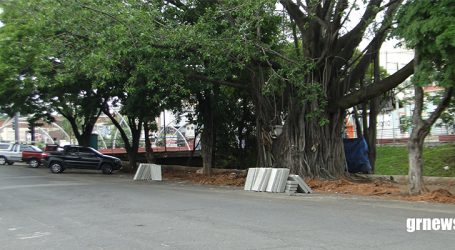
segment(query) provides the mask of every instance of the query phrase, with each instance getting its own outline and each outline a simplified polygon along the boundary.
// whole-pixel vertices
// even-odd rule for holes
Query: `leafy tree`
[[[1,71],[4,78],[1,90],[6,97],[2,106],[5,109],[20,111],[24,113],[34,114],[36,119],[43,116],[50,117],[52,113],[57,112],[68,120],[75,136],[80,145],[88,146],[90,137],[95,123],[101,112],[101,108],[104,101],[103,96],[92,87],[94,79],[88,77],[83,68],[84,56],[96,45],[89,42],[93,32],[79,28],[85,26],[73,20],[80,18],[80,13],[74,12],[69,5],[56,1],[34,0],[36,1],[3,1],[2,6],[3,10],[2,21],[6,25],[0,29],[2,39],[2,49],[0,53],[4,66]],[[97,26],[102,29],[103,24],[98,21]]]
[[[217,5],[213,12],[201,19],[201,32],[212,38],[209,45],[200,47],[207,48],[222,48],[222,50],[210,50],[211,60],[224,65],[239,65],[250,72],[250,80],[244,84],[250,91],[255,106],[257,119],[256,127],[258,142],[258,166],[265,167],[273,166],[290,168],[292,172],[311,177],[321,177],[336,178],[345,174],[345,163],[341,133],[346,109],[378,96],[398,85],[413,73],[413,62],[411,62],[395,74],[361,87],[358,82],[365,76],[367,69],[392,29],[394,17],[402,2],[393,0],[388,2],[377,0],[367,1],[364,8],[344,0],[334,1],[302,1],[280,0],[285,13],[275,13],[276,1],[230,1]],[[359,56],[354,54],[362,39],[373,33],[368,45]],[[352,29],[347,24],[351,14],[355,11],[364,13]],[[276,139],[271,138],[273,128],[280,125],[284,120],[283,133]],[[289,38],[294,39],[294,53],[287,53],[286,47]],[[225,25],[221,32],[213,32],[215,26],[211,20],[216,20],[218,25]]]
[[[87,1],[83,3],[76,3],[75,7],[87,12],[87,19],[90,15],[99,14],[103,22],[110,22],[109,26],[99,31],[95,40],[98,46],[87,55],[86,65],[88,74],[97,79],[96,89],[108,96],[108,102],[103,107],[103,112],[108,116],[119,131],[132,166],[136,165],[140,138],[145,123],[147,128],[154,119],[164,108],[172,108],[181,105],[182,96],[188,94],[184,87],[184,78],[181,72],[185,70],[186,58],[182,57],[181,44],[182,40],[173,20],[163,18],[163,12],[159,11],[162,6],[158,3],[130,1],[114,4],[95,1]],[[120,123],[115,114],[111,112],[111,108],[117,108],[121,114],[125,116],[131,133],[130,137]]]
[[[400,13],[397,33],[404,38],[408,47],[414,49],[415,53],[415,74],[413,78],[414,88],[414,101],[415,105],[412,118],[412,130],[408,144],[409,158],[409,162],[408,189],[410,194],[418,194],[426,190],[424,185],[422,176],[423,164],[422,155],[424,139],[428,134],[432,126],[448,106],[452,97],[455,84],[455,26],[453,25],[455,21],[455,6],[454,2],[449,0],[431,1],[416,0],[407,2]],[[424,95],[423,86],[435,83],[446,89],[441,96],[438,106],[436,108],[426,120],[422,116],[424,101]]]
[[[255,106],[256,120],[256,131],[258,157],[257,166],[266,166],[266,162],[271,162],[271,157],[262,153],[264,148],[271,146],[262,141],[270,141],[270,135],[263,136],[263,128],[268,126],[272,119],[269,119],[270,114],[266,112],[259,112],[263,103],[270,104],[269,100],[262,99],[262,92],[256,84],[265,81],[271,72],[268,68],[268,64],[260,45],[269,43],[275,46],[278,41],[277,37],[280,33],[278,28],[280,23],[281,17],[274,15],[275,6],[272,1],[225,1],[211,7],[201,16],[194,26],[196,32],[201,38],[193,46],[197,49],[201,59],[199,61],[204,68],[203,74],[206,78],[220,80],[212,82],[248,90]],[[260,94],[259,99],[256,89]]]
[[[248,13],[246,17],[240,10],[241,1],[214,2],[210,1],[190,1],[186,2],[174,1],[167,1],[172,5],[166,7],[171,16],[176,16],[175,20],[185,29],[181,37],[185,42],[181,51],[188,61],[185,74],[192,96],[187,100],[195,105],[198,115],[198,119],[202,132],[201,137],[203,164],[204,173],[210,174],[210,170],[215,161],[215,149],[229,147],[229,140],[225,140],[228,131],[220,132],[219,128],[223,128],[228,123],[225,119],[226,111],[233,107],[224,105],[228,103],[235,105],[235,100],[223,102],[229,90],[219,85],[223,85],[243,89],[247,87],[240,76],[250,73],[249,69],[245,69],[245,65],[250,65],[251,54],[259,54],[253,51],[250,43],[243,38],[247,36],[256,35],[255,26],[245,25],[244,29],[239,33],[237,27],[231,28],[230,21],[247,23],[247,19],[252,17],[255,13]],[[263,2],[256,3],[248,2],[241,7],[251,8],[252,5],[260,7]],[[271,10],[270,1],[264,8]],[[217,135],[221,135],[221,139],[217,139]]]
[[[275,154],[279,166],[289,166],[293,172],[309,176],[330,177],[334,178],[345,174],[345,162],[341,134],[345,110],[348,108],[380,95],[396,86],[407,78],[413,71],[412,62],[395,74],[367,85],[359,86],[359,81],[365,76],[367,69],[392,29],[393,19],[402,1],[386,1],[374,0],[366,1],[364,8],[358,8],[357,4],[342,0],[336,1],[309,1],[305,2],[288,0],[279,1],[297,28],[295,39],[302,42],[295,44],[300,56],[294,59],[301,63],[311,62],[310,66],[296,74],[288,82],[289,90],[286,94],[289,101],[286,122],[283,133],[278,142],[280,146]],[[361,18],[351,29],[347,28],[347,21],[356,10],[364,11]],[[369,43],[360,56],[355,56],[355,52],[361,41],[370,34],[371,30],[372,36]],[[379,18],[383,14],[384,18]]]

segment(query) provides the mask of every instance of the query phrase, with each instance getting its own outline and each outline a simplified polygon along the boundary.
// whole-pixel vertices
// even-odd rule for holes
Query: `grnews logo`
[[[427,231],[440,231],[438,230],[446,231],[455,230],[455,218],[408,218],[406,222],[407,230],[407,232],[413,232],[422,230]]]

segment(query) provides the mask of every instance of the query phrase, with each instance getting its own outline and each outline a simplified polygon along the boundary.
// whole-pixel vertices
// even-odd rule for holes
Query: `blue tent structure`
[[[349,173],[371,173],[372,168],[368,157],[368,146],[364,138],[351,138],[349,139],[343,139],[345,155]]]

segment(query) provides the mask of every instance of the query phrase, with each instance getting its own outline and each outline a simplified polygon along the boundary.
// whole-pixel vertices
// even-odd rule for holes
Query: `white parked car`
[[[22,152],[25,151],[35,151],[34,146],[30,145],[22,144],[11,144],[9,145],[11,146],[4,150],[0,149],[0,165],[4,165],[6,164],[11,165],[15,163],[13,162],[18,162],[22,161]]]

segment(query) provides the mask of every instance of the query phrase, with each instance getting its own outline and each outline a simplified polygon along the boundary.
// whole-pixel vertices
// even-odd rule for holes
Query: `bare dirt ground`
[[[374,180],[358,182],[345,179],[335,181],[311,179],[306,179],[307,184],[317,193],[328,193],[337,194],[356,195],[378,197],[388,199],[415,201],[420,201],[455,204],[455,182],[442,185],[432,185],[426,186],[430,191],[418,196],[410,196],[405,193],[407,189],[406,185],[387,180]],[[211,174],[211,176],[205,176],[194,171],[189,171],[163,170],[163,176],[165,180],[169,180],[211,185],[230,186],[236,186],[240,187],[244,185],[246,176],[241,173],[232,172]]]

